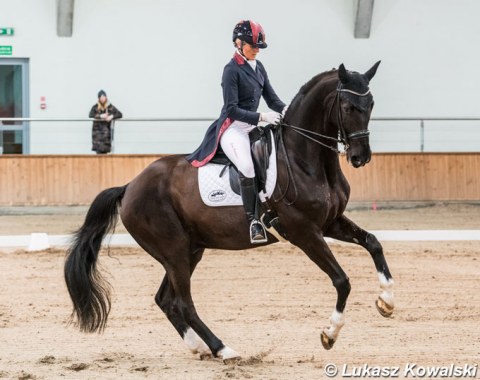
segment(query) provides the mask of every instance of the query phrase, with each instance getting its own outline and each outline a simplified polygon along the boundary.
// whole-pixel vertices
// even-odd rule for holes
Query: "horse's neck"
[[[291,118],[285,123],[298,127],[326,136],[337,139],[338,134],[338,130],[336,126],[330,122],[336,111],[336,105],[331,109],[335,96],[336,81],[329,81],[327,85],[323,87],[318,84],[317,89],[308,94],[291,114]],[[303,166],[306,171],[313,172],[319,174],[324,173],[328,176],[336,171],[339,166],[338,154],[333,150],[337,148],[337,143],[333,141],[314,135],[309,135],[324,144],[329,145],[332,149],[327,148],[320,144],[315,142],[287,127],[285,133],[285,143],[287,150],[292,157],[292,160],[297,162],[299,166]]]

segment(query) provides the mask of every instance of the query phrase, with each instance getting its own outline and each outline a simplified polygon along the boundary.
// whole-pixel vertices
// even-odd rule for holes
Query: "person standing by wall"
[[[93,122],[92,129],[92,150],[99,154],[105,154],[111,152],[112,144],[112,120],[122,118],[122,113],[114,106],[110,103],[104,90],[100,90],[98,93],[98,100],[97,104],[93,105],[88,117],[97,119]]]

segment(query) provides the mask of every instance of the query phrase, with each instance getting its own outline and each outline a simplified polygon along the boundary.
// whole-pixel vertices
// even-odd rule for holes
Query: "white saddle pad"
[[[237,206],[243,204],[241,196],[233,192],[230,186],[230,177],[229,170],[225,170],[221,178],[220,173],[225,165],[213,164],[208,164],[199,168],[198,173],[198,177],[199,189],[202,200],[206,205],[215,207],[222,206]],[[260,198],[263,202],[266,197],[271,197],[276,184],[277,175],[276,156],[275,146],[272,132],[270,132],[272,135],[272,151],[269,160],[269,167],[267,171],[266,193],[260,191]]]

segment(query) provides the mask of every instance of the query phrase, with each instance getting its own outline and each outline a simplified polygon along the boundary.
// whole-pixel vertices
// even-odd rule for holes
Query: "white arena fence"
[[[381,241],[408,241],[412,242],[419,241],[480,241],[480,230],[376,230],[371,232]],[[33,233],[29,235],[22,235],[0,236],[0,249],[4,248],[15,249],[25,249],[29,251],[36,251],[43,250],[54,247],[67,247],[72,241],[73,235],[49,235],[45,233]],[[139,247],[133,238],[128,234],[110,234],[105,237],[104,244],[110,246],[132,246]],[[330,238],[326,238],[326,242],[332,242],[345,244]]]

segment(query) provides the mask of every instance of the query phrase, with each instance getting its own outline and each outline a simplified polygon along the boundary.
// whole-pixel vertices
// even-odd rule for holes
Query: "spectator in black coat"
[[[92,129],[92,150],[99,154],[103,154],[111,152],[112,144],[112,120],[122,118],[122,113],[114,106],[109,102],[105,91],[101,90],[98,93],[98,100],[97,104],[93,105],[88,117],[97,119],[93,122]]]

